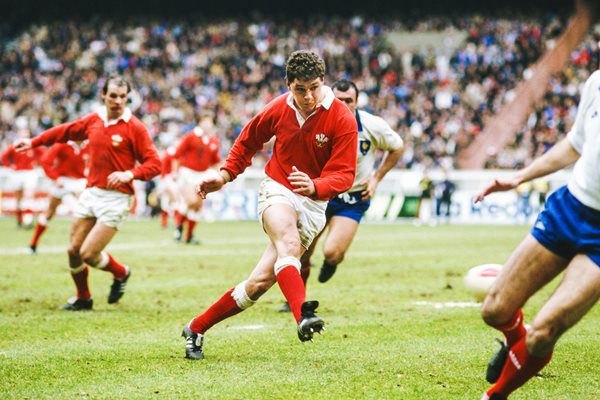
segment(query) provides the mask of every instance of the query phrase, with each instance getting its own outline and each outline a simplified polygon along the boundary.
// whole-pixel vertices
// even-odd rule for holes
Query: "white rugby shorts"
[[[8,192],[23,190],[26,191],[34,192],[39,183],[40,173],[36,168],[31,170],[9,170],[6,179],[4,183],[4,190]]]
[[[73,211],[74,218],[96,218],[98,222],[113,228],[118,229],[122,222],[126,219],[130,212],[133,200],[133,196],[119,191],[108,190],[94,187],[83,190]]]
[[[84,190],[88,181],[84,178],[59,177],[56,182],[51,182],[51,186],[49,190],[51,197],[62,199],[64,197],[69,194],[71,194],[76,196]]]
[[[298,228],[302,245],[306,250],[315,238],[325,226],[326,222],[325,212],[327,205],[327,201],[314,200],[302,195],[296,194],[286,187],[268,177],[261,182],[258,198],[258,211],[259,221],[263,224],[263,214],[266,209],[272,205],[277,204],[287,204],[294,208],[298,216]]]
[[[211,169],[204,171],[196,171],[192,169],[185,167],[180,167],[178,171],[177,184],[180,189],[191,186],[194,187],[200,183],[204,178],[211,176],[215,176],[219,175],[215,171]]]

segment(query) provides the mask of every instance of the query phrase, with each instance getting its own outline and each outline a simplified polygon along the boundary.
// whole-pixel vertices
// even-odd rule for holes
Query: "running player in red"
[[[38,184],[40,176],[39,172],[36,168],[40,163],[44,150],[43,148],[30,149],[25,152],[16,152],[14,146],[10,146],[2,153],[1,158],[2,165],[10,169],[4,190],[8,192],[14,192],[16,199],[16,207],[15,209],[18,228],[23,227],[30,228],[33,221],[33,215],[32,204]],[[29,131],[23,131],[20,135],[29,137]]]
[[[41,235],[45,232],[48,223],[54,216],[58,207],[62,202],[64,197],[70,194],[76,197],[83,191],[86,185],[85,173],[86,167],[87,150],[86,149],[87,141],[69,141],[66,143],[58,143],[50,147],[41,158],[41,164],[47,177],[52,181],[52,186],[50,190],[50,197],[48,207],[45,213],[39,216],[29,247],[32,254],[37,253],[37,248]]]
[[[173,177],[173,168],[175,148],[170,146],[163,149],[161,156],[161,162],[162,168],[157,189],[161,211],[160,225],[162,228],[166,228],[168,224],[169,216],[173,213],[177,198],[177,190],[176,183]]]
[[[219,174],[215,177],[207,177],[198,184],[197,193],[202,197],[219,190],[238,176],[250,165],[253,155],[275,136],[273,153],[265,168],[267,178],[262,182],[258,202],[258,215],[263,228],[270,240],[265,251],[248,278],[229,290],[208,309],[185,326],[182,334],[186,339],[185,357],[192,359],[203,359],[203,335],[213,325],[250,307],[277,282],[288,302],[296,323],[298,336],[301,341],[311,340],[314,333],[322,330],[325,322],[315,314],[318,302],[305,300],[305,289],[300,273],[300,258],[324,226],[327,200],[351,187],[355,176],[357,145],[357,126],[355,118],[345,105],[335,98],[331,89],[324,85],[325,63],[315,53],[308,51],[295,51],[286,62],[286,82],[290,91],[273,100],[246,125],[236,140]]]
[[[185,233],[185,243],[196,244],[200,243],[193,238],[193,232],[200,216],[204,200],[195,194],[195,185],[211,174],[210,168],[215,167],[221,160],[219,153],[219,139],[214,134],[215,127],[211,116],[202,116],[198,124],[192,131],[185,135],[176,150],[174,157],[176,168],[177,182],[181,195],[179,207],[176,211],[176,223],[175,240],[182,240],[183,226],[187,220],[187,229]]]
[[[161,166],[159,157],[146,128],[140,120],[133,115],[130,109],[126,107],[128,95],[131,89],[130,85],[123,77],[111,76],[104,83],[101,96],[105,107],[80,119],[60,125],[45,131],[34,139],[20,139],[15,145],[16,151],[27,151],[33,147],[71,140],[89,140],[89,170],[87,186],[80,196],[73,214],[74,218],[71,230],[71,241],[68,251],[71,273],[77,289],[77,295],[61,308],[74,311],[92,309],[93,302],[88,283],[88,265],[111,273],[114,279],[108,298],[110,304],[118,302],[125,292],[125,285],[131,274],[130,269],[116,260],[103,249],[112,240],[121,224],[129,214],[133,197],[133,179],[149,180],[160,173]]]

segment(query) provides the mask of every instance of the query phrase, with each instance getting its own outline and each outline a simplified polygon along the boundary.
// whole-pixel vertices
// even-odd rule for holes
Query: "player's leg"
[[[176,228],[173,234],[175,241],[182,241],[183,239],[184,226],[187,220],[188,206],[188,201],[184,193],[189,192],[191,186],[193,190],[195,182],[191,182],[189,178],[190,170],[186,168],[180,168],[176,183],[177,188],[176,199],[174,207],[174,219]]]
[[[311,258],[316,248],[318,242],[321,237],[327,228],[327,224],[320,233],[317,235],[308,248],[300,258],[301,264],[301,271],[300,271],[302,279],[306,287],[310,274],[310,270],[312,265],[311,262]]]
[[[312,267],[311,258],[314,252],[317,245],[319,239],[326,229],[326,226],[314,239],[309,247],[300,258],[301,267],[300,274],[306,290],[308,279],[310,275],[311,267]],[[288,302],[286,301],[282,306],[277,309],[280,312],[291,312],[291,310]]]
[[[96,218],[73,218],[70,234],[70,243],[67,251],[69,259],[69,266],[72,278],[75,284],[77,291],[77,295],[61,308],[65,310],[75,311],[91,309],[93,304],[88,282],[89,267],[84,263],[80,253],[80,248],[86,237],[96,223]]]
[[[306,301],[306,292],[300,273],[301,266],[300,258],[305,250],[325,224],[322,206],[315,204],[299,204],[297,197],[291,196],[293,206],[288,203],[273,203],[263,211],[262,216],[263,228],[271,240],[277,252],[277,259],[274,266],[275,275],[281,291],[286,299],[297,323],[298,338],[302,341],[312,340],[313,333],[322,331],[324,326],[323,320],[314,314],[318,305],[318,301]]]
[[[292,205],[280,203],[272,205],[265,210],[262,216],[263,220],[263,228],[271,240],[277,252],[277,260],[275,263],[275,274],[281,290],[289,304],[296,321],[300,320],[301,314],[300,308],[305,299],[305,290],[300,273],[301,266],[300,258],[304,250],[301,245],[300,237],[297,226],[297,215]]]
[[[490,361],[486,374],[488,382],[493,383],[497,381],[508,356],[508,349],[514,345],[525,336],[526,332],[523,315],[521,308],[531,296],[560,273],[568,263],[567,259],[556,254],[545,248],[533,236],[528,235],[519,245],[508,259],[485,299],[481,311],[481,315],[487,324],[502,332],[505,337],[505,343],[500,350]]]
[[[561,335],[578,322],[596,303],[600,297],[600,267],[585,255],[577,255],[569,265],[561,282],[550,298],[539,311],[525,337],[520,339],[510,350],[509,359],[506,363],[496,384],[486,393],[489,397],[495,392],[505,397],[521,386],[543,368],[550,360],[554,346]]]
[[[14,191],[15,199],[15,212],[17,221],[17,225],[19,228],[23,227],[23,216],[24,212],[23,207],[23,189],[18,189]]]
[[[329,224],[329,230],[324,242],[323,250],[324,254],[324,260],[319,274],[318,281],[323,283],[329,280],[334,274],[337,268],[337,265],[343,261],[345,254],[350,246],[358,229],[359,224],[356,220],[343,216],[336,216],[330,217]]]
[[[274,270],[274,265],[277,258],[277,253],[272,243],[269,243],[266,249],[249,278],[230,289],[204,312],[191,320],[189,324],[185,326],[182,334],[186,339],[186,358],[195,359],[203,359],[204,355],[202,347],[203,343],[203,337],[207,330],[216,324],[225,319],[235,315],[253,305],[263,293],[264,294],[276,281]]]
[[[130,212],[133,200],[133,196],[124,193],[94,188],[83,201],[81,195],[79,203],[86,203],[89,207],[89,212],[97,217],[97,223],[89,233],[82,245],[80,250],[83,260],[91,266],[113,274],[113,281],[108,298],[108,304],[116,303],[124,294],[127,282],[131,275],[130,268],[119,262],[104,249],[117,233],[119,227],[125,220]]]
[[[487,324],[496,327],[503,326],[510,322],[526,301],[538,290],[550,281],[566,268],[569,260],[558,255],[545,248],[532,235],[527,235],[511,255],[501,270],[484,301],[481,311],[482,317]]]
[[[62,199],[57,197],[50,197],[48,207],[45,213],[40,215],[38,218],[34,232],[30,244],[30,249],[32,253],[36,253],[39,240],[41,236],[45,231],[47,227],[48,222],[53,218],[56,212],[57,207],[62,203]]]
[[[111,304],[118,302],[120,298],[124,295],[126,283],[131,274],[130,268],[119,262],[109,253],[103,250],[111,241],[118,231],[116,227],[109,226],[100,222],[95,225],[86,238],[81,248],[81,255],[85,263],[98,269],[111,273],[114,279],[108,298],[108,303]]]
[[[34,217],[33,213],[35,198],[38,188],[39,175],[35,169],[30,171],[24,171],[23,176],[23,191],[21,205],[23,226],[28,229],[33,228]]]
[[[199,220],[200,214],[203,204],[203,199],[196,194],[193,185],[186,185],[182,193],[184,198],[187,205],[187,228],[185,232],[185,242],[189,244],[198,244],[199,242],[194,239],[194,230]]]

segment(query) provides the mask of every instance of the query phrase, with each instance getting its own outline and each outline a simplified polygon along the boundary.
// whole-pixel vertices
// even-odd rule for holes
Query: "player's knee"
[[[335,264],[337,265],[343,261],[345,254],[345,253],[342,249],[336,248],[330,248],[324,250],[324,257],[328,263]]]
[[[69,258],[76,258],[80,257],[80,248],[72,245],[69,245],[68,249],[67,247],[67,251]]]
[[[301,251],[301,243],[299,237],[291,235],[285,238],[281,241],[277,247],[278,252],[280,256],[293,256],[299,258]]]
[[[486,297],[481,308],[480,312],[481,316],[485,323],[491,326],[499,326],[507,322],[511,318],[514,313],[495,295],[493,293],[489,293]]]
[[[87,249],[82,249],[84,250],[80,250],[80,255],[84,262],[89,265],[94,266],[98,263],[99,254],[100,253],[95,251]]]

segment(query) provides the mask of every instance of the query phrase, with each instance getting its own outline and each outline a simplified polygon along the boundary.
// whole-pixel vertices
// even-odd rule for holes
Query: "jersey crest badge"
[[[367,154],[371,146],[371,142],[368,140],[360,140],[359,145],[359,149],[361,153],[363,156]]]
[[[120,135],[116,134],[111,136],[112,144],[115,147],[120,145],[123,140],[123,139]]]
[[[317,147],[321,148],[325,146],[328,141],[328,137],[323,133],[321,133],[315,135],[315,139],[316,141]]]

